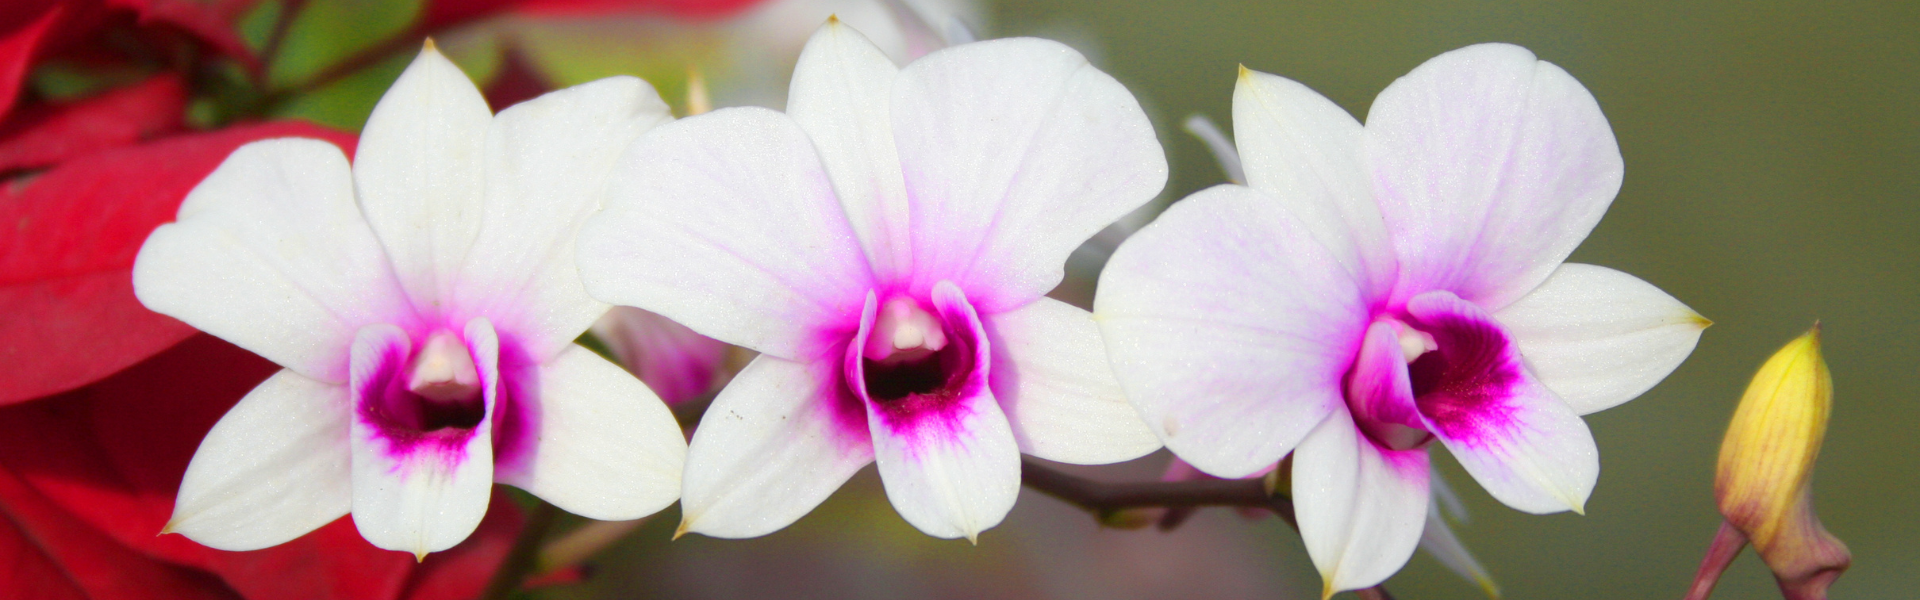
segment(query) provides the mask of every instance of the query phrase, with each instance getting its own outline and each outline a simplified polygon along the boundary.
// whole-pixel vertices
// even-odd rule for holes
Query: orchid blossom
[[[1142,456],[1160,445],[1122,395],[1102,352],[1098,329],[1086,311],[1042,296],[1060,281],[1066,256],[1101,227],[1151,199],[1163,186],[1167,166],[1148,119],[1125,88],[1064,45],[1034,38],[969,43],[933,52],[901,69],[855,30],[830,19],[806,45],[793,76],[787,114],[756,108],[723,109],[663,126],[627,151],[610,182],[606,209],[582,230],[579,251],[582,276],[594,297],[656,312],[711,337],[761,352],[709,407],[689,447],[680,531],[744,538],[776,531],[804,515],[867,464],[876,463],[891,503],[908,522],[934,537],[972,539],[1004,518],[1020,490],[1020,453],[1071,463],[1110,463]]]
[[[1234,97],[1234,125],[1248,185],[1219,185],[1180,201],[1118,249],[1103,274],[1094,308],[1125,393],[1170,450],[1203,471],[1220,477],[1245,477],[1292,453],[1292,493],[1303,540],[1326,583],[1325,593],[1374,585],[1402,567],[1420,539],[1430,500],[1428,447],[1437,439],[1494,498],[1525,513],[1580,512],[1599,474],[1598,449],[1580,416],[1629,401],[1660,381],[1690,353],[1707,321],[1651,284],[1612,269],[1563,262],[1599,220],[1619,189],[1623,166],[1612,132],[1593,97],[1566,72],[1515,46],[1490,44],[1448,52],[1419,67],[1379,94],[1365,127],[1331,102],[1296,82],[1243,69]]]
[[[495,480],[520,487],[569,511],[595,519],[635,519],[675,501],[685,446],[673,416],[649,390],[624,370],[572,342],[610,307],[585,295],[573,263],[573,234],[592,211],[618,151],[671,116],[647,83],[620,76],[557,91],[493,115],[472,83],[429,43],[373,109],[351,168],[338,147],[314,139],[284,138],[243,145],[187,196],[175,223],[157,228],[141,250],[134,269],[136,294],[146,306],[239,345],[285,367],[242,399],[203,440],[185,474],[168,529],[215,548],[241,550],[278,545],[351,512],[361,535],[376,546],[423,555],[460,543],[481,521]]]

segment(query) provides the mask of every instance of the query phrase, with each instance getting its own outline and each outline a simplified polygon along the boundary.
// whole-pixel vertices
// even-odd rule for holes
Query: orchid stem
[[[494,572],[481,598],[488,600],[506,600],[518,589],[537,565],[539,555],[545,535],[557,521],[560,513],[558,508],[547,502],[541,501],[528,512],[523,527],[500,567]]]
[[[1284,496],[1268,494],[1261,479],[1235,480],[1196,480],[1165,482],[1103,482],[1063,473],[1030,459],[1023,458],[1022,484],[1037,491],[1105,516],[1124,509],[1158,507],[1166,508],[1215,506],[1265,508],[1273,511],[1290,525],[1295,524],[1291,499]]]
[[[306,7],[307,0],[288,0],[281,5],[281,12],[276,18],[274,26],[259,53],[261,66],[258,75],[258,80],[264,89],[267,70],[278,55],[292,24]]]
[[[1361,598],[1367,600],[1394,600],[1393,595],[1386,590],[1383,585],[1377,585],[1373,587],[1355,590],[1356,594]]]
[[[1281,494],[1269,494],[1263,479],[1219,480],[1196,480],[1161,482],[1103,482],[1061,472],[1030,458],[1023,457],[1022,482],[1026,487],[1093,512],[1103,522],[1115,512],[1133,508],[1250,507],[1269,509],[1298,532],[1298,527],[1291,499]],[[1355,591],[1361,598],[1372,600],[1393,600],[1393,596],[1382,585]]]
[[[1692,585],[1685,600],[1705,600],[1711,596],[1712,591],[1721,575],[1730,565],[1747,543],[1745,536],[1729,522],[1723,521],[1699,567]]]

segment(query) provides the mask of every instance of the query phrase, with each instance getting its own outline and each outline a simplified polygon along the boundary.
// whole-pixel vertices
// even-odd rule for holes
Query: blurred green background
[[[1920,406],[1914,376],[1920,343],[1913,316],[1920,284],[1920,3],[1576,2],[1176,2],[1133,0],[1028,0],[991,3],[963,13],[985,36],[1042,35],[1073,43],[1133,90],[1154,118],[1174,167],[1165,200],[1224,181],[1210,154],[1178,127],[1188,115],[1204,113],[1228,129],[1236,64],[1297,79],[1360,116],[1393,79],[1440,52],[1483,41],[1516,42],[1564,68],[1591,89],[1614,127],[1628,170],[1612,210],[1572,260],[1615,267],[1650,281],[1714,320],[1694,355],[1665,382],[1634,402],[1587,418],[1601,448],[1603,474],[1585,515],[1524,515],[1494,502],[1446,457],[1438,460],[1474,514],[1459,532],[1511,598],[1678,598],[1719,522],[1712,499],[1713,465],[1725,423],[1752,373],[1770,353],[1820,319],[1838,398],[1814,493],[1824,522],[1853,549],[1854,565],[1833,590],[1836,598],[1912,598],[1920,570],[1920,521],[1905,513],[1920,505]],[[538,597],[809,597],[1311,598],[1321,586],[1295,534],[1271,518],[1251,522],[1225,510],[1211,510],[1175,532],[1102,530],[1076,509],[1028,492],[1004,524],[982,536],[978,547],[919,535],[892,511],[870,470],[790,529],[756,540],[667,539],[678,516],[669,510],[598,558],[587,584],[542,589]],[[684,97],[685,64],[700,64],[714,84],[718,103],[777,103],[792,56],[739,57],[741,33],[711,34],[653,23],[490,24],[443,40],[443,46],[483,83],[506,64],[482,50],[514,39],[557,86],[624,71],[645,75],[677,103]],[[398,58],[274,110],[355,129],[404,61]],[[1427,556],[1419,554],[1387,585],[1401,600],[1485,597]],[[1750,552],[1722,579],[1717,598],[1777,598],[1770,575]],[[1156,478],[1167,457],[1158,453],[1133,464],[1079,470],[1102,478]],[[828,2],[783,18],[807,32],[830,10],[847,15],[859,1]],[[1063,295],[1086,297],[1092,272],[1072,276]],[[313,65],[276,66],[275,78],[295,82]],[[316,26],[314,52],[338,40]],[[389,10],[376,2],[347,3],[353,11]],[[336,33],[362,41],[373,34],[348,27]]]

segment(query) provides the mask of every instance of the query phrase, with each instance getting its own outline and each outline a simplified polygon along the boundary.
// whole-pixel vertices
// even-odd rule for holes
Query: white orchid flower
[[[238,149],[185,199],[176,222],[156,229],[139,253],[134,272],[136,293],[145,305],[264,356],[286,368],[253,390],[213,428],[189,464],[168,529],[212,547],[240,551],[280,544],[351,512],[361,535],[377,546],[417,554],[447,549],[466,538],[482,519],[494,481],[519,486],[569,511],[595,519],[634,519],[674,502],[686,446],[673,417],[652,392],[625,371],[572,342],[610,307],[586,295],[573,262],[573,238],[581,222],[594,211],[615,156],[640,134],[670,119],[667,107],[644,81],[620,76],[554,92],[493,115],[471,81],[429,43],[372,111],[351,166],[338,147],[317,140],[289,138],[257,142]]]

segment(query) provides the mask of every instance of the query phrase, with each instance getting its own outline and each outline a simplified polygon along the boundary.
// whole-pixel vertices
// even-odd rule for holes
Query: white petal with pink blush
[[[685,440],[664,404],[632,376],[570,343],[610,307],[586,295],[571,259],[577,229],[600,205],[598,193],[620,149],[670,116],[649,85],[633,78],[611,78],[548,94],[493,116],[471,82],[429,44],[375,107],[351,166],[339,150],[317,140],[273,139],[241,147],[193,191],[174,222],[153,232],[135,264],[135,293],[150,307],[259,353],[289,368],[260,386],[217,424],[189,464],[169,530],[221,549],[252,549],[287,541],[350,511],[362,535],[378,547],[421,554],[450,548],[468,537],[486,512],[494,481],[515,484],[565,509],[595,518],[632,519],[656,511],[676,499]]]
[[[1122,399],[1086,313],[1041,297],[1060,281],[1067,254],[1100,228],[1151,199],[1164,183],[1167,167],[1148,120],[1126,89],[1064,45],[1030,38],[955,45],[898,69],[856,31],[831,20],[814,35],[795,70],[788,115],[759,109],[723,109],[664,126],[626,152],[611,181],[607,208],[582,231],[578,262],[589,292],[607,302],[650,310],[706,335],[764,353],[716,399],[693,436],[684,479],[682,530],[730,538],[766,534],[804,515],[867,462],[876,462],[891,502],[907,521],[932,536],[973,539],[1002,520],[1018,495],[1021,452],[1088,465],[1126,460],[1152,451],[1159,443]]]
[[[1518,47],[1488,43],[1434,57],[1380,94],[1364,126],[1301,83],[1245,70],[1234,98],[1235,128],[1250,187],[1218,186],[1181,201],[1117,250],[1102,276],[1095,311],[1119,381],[1174,454],[1215,476],[1238,477],[1293,451],[1296,510],[1304,540],[1331,593],[1374,585],[1402,567],[1425,527],[1429,477],[1426,455],[1437,443],[1451,451],[1489,494],[1514,508],[1534,514],[1582,509],[1599,475],[1598,449],[1580,415],[1620,404],[1650,389],[1687,357],[1706,321],[1651,284],[1614,270],[1561,263],[1597,223],[1618,189],[1623,163],[1609,127],[1592,96],[1566,72]]]

